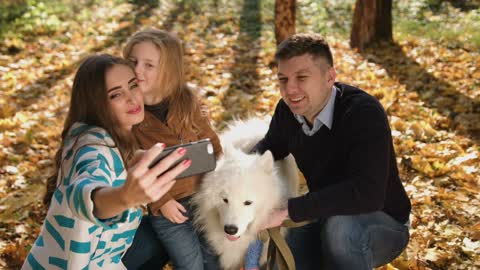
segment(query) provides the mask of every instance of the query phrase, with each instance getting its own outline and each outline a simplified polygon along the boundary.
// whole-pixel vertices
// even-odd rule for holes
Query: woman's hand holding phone
[[[185,160],[169,170],[167,169],[186,153],[186,148],[180,148],[173,152],[163,159],[157,164],[149,169],[148,167],[154,158],[162,152],[165,147],[164,144],[157,143],[153,147],[146,151],[139,157],[134,158],[130,164],[131,166],[128,170],[127,180],[122,187],[121,198],[128,208],[148,203],[158,200],[167,192],[171,189],[175,182],[175,177],[188,168],[192,164],[189,159]]]

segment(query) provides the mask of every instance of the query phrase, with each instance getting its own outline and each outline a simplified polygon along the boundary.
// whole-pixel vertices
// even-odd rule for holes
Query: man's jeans
[[[150,269],[162,269],[164,265],[168,262],[168,255],[158,239],[157,239],[150,222],[150,216],[143,216],[141,223],[136,232],[132,244],[123,257],[122,261],[126,268],[130,270],[141,269],[147,270]]]
[[[177,201],[184,206],[187,211],[188,212],[183,214],[189,218],[186,222],[179,224],[175,224],[171,222],[163,216],[151,216],[152,225],[157,237],[162,243],[172,261],[173,268],[177,270],[181,269],[190,270],[204,270],[202,269],[212,270],[221,269],[218,265],[218,258],[208,245],[199,232],[195,231],[193,224],[193,210],[190,203],[190,197],[188,197]]]
[[[407,245],[409,240],[409,231],[407,226],[398,222],[384,212],[378,211],[373,213],[349,216],[334,216],[327,219],[319,220],[302,227],[290,229],[287,237],[287,241],[292,251],[296,265],[296,269],[301,270],[321,269],[336,270],[356,270],[371,269],[388,263],[400,255]]]

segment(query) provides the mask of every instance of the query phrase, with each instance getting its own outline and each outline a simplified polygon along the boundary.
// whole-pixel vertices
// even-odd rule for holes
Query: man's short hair
[[[297,56],[308,54],[312,55],[315,59],[320,57],[325,59],[330,66],[333,67],[333,59],[331,51],[329,46],[326,40],[320,34],[308,33],[302,33],[293,35],[280,43],[277,48],[275,55],[275,59],[278,63],[279,60],[287,60]]]

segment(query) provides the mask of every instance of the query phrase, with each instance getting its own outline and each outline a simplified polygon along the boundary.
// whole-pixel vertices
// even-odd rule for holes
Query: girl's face
[[[141,122],[144,118],[143,101],[143,97],[138,85],[138,81],[132,69],[125,65],[118,64],[114,66],[106,72],[106,84],[108,105],[114,116],[117,119],[119,127],[124,130],[131,130],[132,126]]]
[[[141,89],[145,96],[152,97],[161,97],[160,89],[158,81],[159,77],[159,69],[160,53],[157,47],[151,41],[145,41],[134,45],[128,58],[128,59],[134,63],[135,67],[135,72],[138,79],[138,83]]]

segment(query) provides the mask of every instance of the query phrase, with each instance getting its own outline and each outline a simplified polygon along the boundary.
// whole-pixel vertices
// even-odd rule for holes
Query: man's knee
[[[334,216],[327,219],[324,224],[321,232],[322,244],[323,248],[331,255],[340,256],[349,254],[352,252],[365,252],[368,247],[367,233],[356,216]]]

